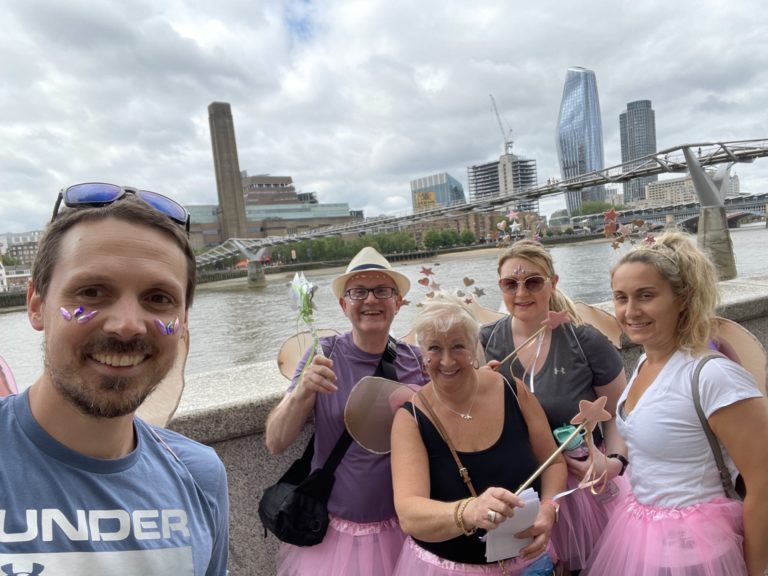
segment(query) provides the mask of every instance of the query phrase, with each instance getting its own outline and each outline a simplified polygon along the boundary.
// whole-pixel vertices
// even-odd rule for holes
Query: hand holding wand
[[[589,459],[592,458],[593,445],[591,441],[591,436],[592,432],[598,423],[610,420],[612,416],[605,408],[607,400],[607,396],[601,396],[593,402],[582,400],[579,403],[580,412],[570,422],[579,426],[568,436],[554,452],[518,489],[515,493],[517,497],[536,480],[565,448],[575,436],[585,429],[588,431],[588,443],[590,451]],[[596,479],[580,483],[580,487],[585,487],[594,484],[600,480],[600,477]],[[584,478],[591,475],[590,471]]]

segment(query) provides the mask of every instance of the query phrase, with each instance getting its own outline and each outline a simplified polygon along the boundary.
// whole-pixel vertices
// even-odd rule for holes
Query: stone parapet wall
[[[278,456],[269,455],[264,445],[264,432],[267,415],[283,394],[288,382],[279,372],[275,362],[263,362],[219,372],[187,376],[188,385],[179,409],[170,427],[216,449],[227,468],[231,501],[230,510],[230,575],[235,576],[266,576],[274,574],[277,541],[271,534],[265,539],[257,511],[258,500],[264,488],[276,481],[294,459],[299,457],[311,433],[311,425],[306,426],[300,439],[286,452]],[[755,335],[768,348],[768,277],[744,280],[737,279],[721,283],[722,303],[719,314],[740,323]],[[620,351],[629,375],[640,353],[639,347],[627,345]],[[611,304],[599,304],[598,306],[612,312]]]

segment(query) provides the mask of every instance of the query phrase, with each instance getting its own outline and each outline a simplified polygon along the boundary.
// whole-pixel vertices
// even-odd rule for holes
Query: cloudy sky
[[[241,168],[252,174],[292,175],[298,190],[317,193],[322,202],[344,202],[370,216],[410,209],[409,180],[445,170],[466,185],[466,166],[498,158],[503,139],[488,97],[493,93],[505,124],[512,127],[515,153],[537,159],[540,184],[559,173],[555,148],[555,128],[566,69],[580,65],[596,71],[603,121],[606,167],[620,162],[618,117],[628,101],[650,99],[656,112],[658,149],[685,143],[768,138],[768,13],[760,0],[719,1],[707,0],[580,1],[326,0],[317,2],[282,0],[3,0],[0,42],[0,233],[39,229],[46,223],[59,188],[73,183],[94,180],[136,186],[168,194],[186,204],[216,204],[216,190],[206,107],[214,100],[232,103]],[[768,159],[737,168],[744,192],[766,192]],[[545,211],[560,207],[558,201],[547,201]]]

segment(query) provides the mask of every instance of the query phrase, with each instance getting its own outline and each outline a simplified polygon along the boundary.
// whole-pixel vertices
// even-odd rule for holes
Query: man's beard
[[[81,371],[81,365],[95,354],[140,354],[148,356],[146,362],[157,356],[157,350],[145,340],[139,338],[126,342],[110,338],[99,338],[84,344],[79,353],[80,363],[72,362],[64,366],[53,367],[49,360],[49,354],[45,353],[45,366],[57,391],[81,411],[85,415],[100,418],[115,418],[135,412],[148,396],[153,392],[172,365],[164,367],[156,364],[144,368],[144,373],[138,376],[126,377],[113,377],[97,375],[85,383]]]

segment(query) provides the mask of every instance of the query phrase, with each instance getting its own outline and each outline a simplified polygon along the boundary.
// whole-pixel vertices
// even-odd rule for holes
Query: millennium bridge
[[[701,168],[725,164],[729,167],[736,163],[748,163],[768,155],[768,139],[721,142],[686,144],[666,149],[640,159],[565,180],[551,181],[543,186],[465,203],[396,215],[369,217],[357,222],[325,227],[289,236],[273,236],[262,238],[231,238],[219,245],[197,256],[197,267],[201,268],[233,256],[242,255],[251,261],[258,260],[260,254],[272,246],[311,239],[355,233],[368,233],[385,229],[399,229],[411,223],[447,218],[469,212],[484,212],[516,209],[527,201],[606,184],[625,182],[635,178],[668,173],[688,173],[689,169],[686,155],[694,151]],[[662,207],[650,209],[623,211],[619,217],[619,222],[626,223],[639,218],[656,227],[666,224],[668,213],[674,216],[677,225],[696,231],[700,210],[700,202],[683,205]],[[726,199],[725,205],[729,226],[744,217],[765,217],[767,194]],[[603,215],[584,216],[580,222],[594,230],[602,229]],[[724,175],[728,169],[718,172]]]

